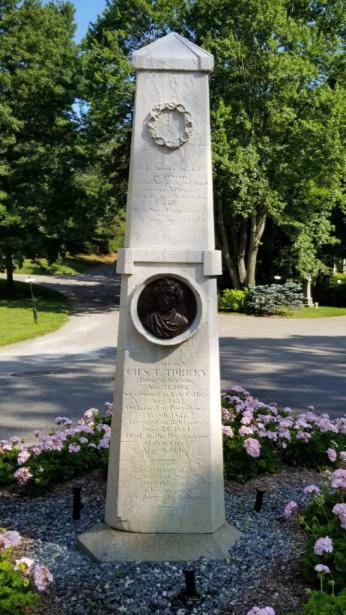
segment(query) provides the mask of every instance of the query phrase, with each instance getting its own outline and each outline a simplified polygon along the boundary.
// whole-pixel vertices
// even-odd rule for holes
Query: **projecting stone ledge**
[[[220,559],[225,559],[229,557],[229,550],[240,537],[240,532],[225,522],[216,532],[209,534],[151,534],[126,532],[113,529],[103,523],[99,523],[78,537],[77,544],[79,549],[95,560],[101,562],[124,561],[195,561],[202,557],[213,560]]]

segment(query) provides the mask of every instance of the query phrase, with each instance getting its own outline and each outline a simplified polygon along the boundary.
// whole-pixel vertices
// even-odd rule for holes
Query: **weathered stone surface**
[[[213,55],[207,52],[176,33],[172,32],[166,36],[144,47],[133,54],[133,64],[136,70],[144,69],[151,70],[196,71],[212,71],[214,64]]]
[[[81,535],[78,540],[79,548],[94,559],[101,562],[118,561],[194,561],[203,556],[209,559],[223,559],[229,557],[229,549],[240,536],[239,531],[225,523],[215,532],[211,534],[150,534],[123,532],[109,528],[106,524],[100,523]]]
[[[147,543],[156,554],[153,559],[192,559],[189,548],[204,556],[215,552],[218,536],[224,536],[223,558],[236,535],[225,525],[218,343],[217,328],[216,277],[221,271],[220,253],[214,249],[208,74],[212,67],[212,56],[178,35],[172,33],[137,52],[134,57],[137,79],[126,226],[125,248],[119,252],[118,272],[122,274],[117,362],[105,522],[110,527],[123,532],[113,532],[105,527],[80,539],[97,558],[120,559],[124,549],[130,560],[136,549],[142,552]],[[100,539],[108,554],[101,557],[97,543]],[[142,559],[138,552],[132,559]]]

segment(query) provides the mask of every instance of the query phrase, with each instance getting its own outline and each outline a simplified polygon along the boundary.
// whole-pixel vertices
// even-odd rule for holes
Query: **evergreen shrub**
[[[284,284],[258,285],[249,287],[246,294],[246,298],[244,304],[244,308],[246,312],[260,315],[282,315],[287,314],[291,311],[303,308],[304,297],[300,285],[292,282],[288,282]]]

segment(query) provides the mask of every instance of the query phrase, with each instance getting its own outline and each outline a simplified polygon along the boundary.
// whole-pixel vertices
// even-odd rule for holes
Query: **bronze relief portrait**
[[[197,309],[197,303],[192,289],[186,284],[179,279],[168,276],[157,278],[145,286],[139,297],[137,306],[138,316],[144,328],[154,336],[160,339],[171,339],[180,335],[188,329],[196,317]]]

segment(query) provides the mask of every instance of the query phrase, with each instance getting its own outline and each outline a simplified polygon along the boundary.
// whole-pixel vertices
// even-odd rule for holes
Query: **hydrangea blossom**
[[[244,442],[244,447],[248,455],[254,458],[258,458],[260,456],[261,450],[261,446],[257,439],[251,438],[247,438]]]
[[[331,539],[327,536],[325,537],[320,538],[315,542],[314,549],[314,553],[317,555],[323,555],[323,553],[332,553],[333,551],[333,544]]]
[[[70,443],[68,449],[70,453],[77,453],[79,452],[81,448],[80,445],[74,443]]]
[[[304,488],[304,493],[309,494],[318,494],[321,492],[319,487],[315,485],[311,484]]]
[[[26,557],[23,557],[15,561],[15,570],[19,570],[25,576],[29,576],[30,573],[35,562],[31,559]]]
[[[92,421],[95,417],[99,415],[99,413],[98,409],[94,408],[91,408],[84,412],[83,417],[88,421]]]
[[[328,448],[326,452],[327,452],[327,455],[330,461],[333,463],[335,462],[337,458],[337,454],[335,450],[331,448]]]
[[[59,425],[62,424],[67,427],[68,426],[72,424],[72,421],[67,417],[63,416],[59,416],[54,419],[55,423]]]
[[[109,402],[107,402],[105,403],[106,409],[106,413],[105,411],[106,416],[112,416],[113,406],[113,404]]]
[[[0,535],[0,548],[5,549],[12,547],[19,547],[22,541],[22,538],[18,531],[7,531],[1,534]]]
[[[29,459],[32,456],[27,448],[23,448],[18,455],[17,460],[18,465],[22,465],[26,463]]]
[[[275,615],[275,612],[273,608],[268,606],[262,608],[255,606],[249,611],[248,611],[247,615]]]
[[[99,442],[97,446],[98,449],[105,449],[109,448],[110,444],[110,440],[109,437],[105,436],[103,436],[103,437]]]
[[[223,434],[227,436],[232,438],[234,435],[233,429],[229,426],[223,426],[222,431],[223,429]]]
[[[254,433],[254,429],[251,427],[246,425],[242,425],[239,430],[239,435],[244,436],[251,435]]]
[[[314,569],[317,573],[324,574],[330,574],[331,572],[328,566],[327,566],[323,564],[317,564],[314,568]]]
[[[24,486],[29,480],[29,479],[33,477],[33,475],[27,467],[24,466],[18,469],[17,469],[15,473],[14,472],[14,477],[17,481],[19,485],[20,486]]]
[[[346,529],[346,504],[344,503],[338,503],[333,507],[332,512],[338,517],[340,522],[341,528]]]
[[[298,504],[294,501],[290,501],[285,507],[283,513],[286,519],[290,518],[292,516],[297,512],[298,508]]]
[[[334,488],[338,489],[338,488],[346,490],[346,470],[342,469],[336,469],[332,474],[331,486]]]
[[[311,434],[307,432],[305,432],[299,431],[297,434],[297,439],[303,441],[304,443],[308,443],[311,438]]]
[[[35,585],[38,591],[44,591],[53,580],[53,576],[48,567],[36,564],[34,568],[33,576]]]

